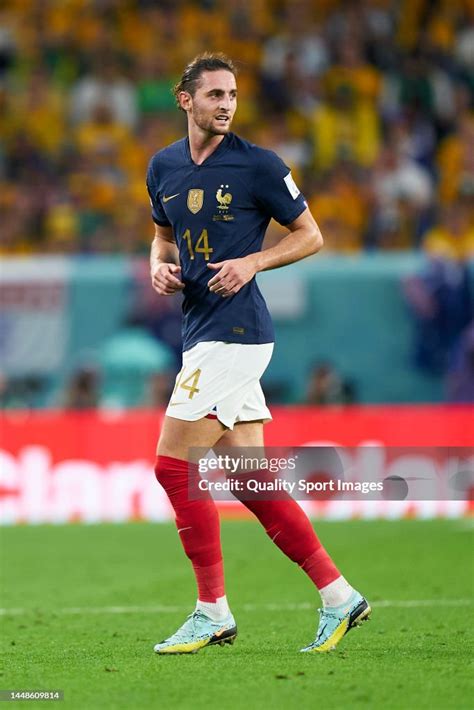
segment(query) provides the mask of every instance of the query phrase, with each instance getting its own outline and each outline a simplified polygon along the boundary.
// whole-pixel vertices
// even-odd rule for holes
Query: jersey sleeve
[[[166,215],[161,201],[159,197],[158,191],[154,174],[152,163],[150,163],[147,173],[146,184],[150,200],[152,217],[153,221],[160,226],[170,226],[170,223]]]
[[[262,150],[258,157],[257,172],[257,178],[255,186],[257,200],[268,214],[282,225],[287,225],[294,221],[307,207],[307,203],[294,181],[290,170],[280,158],[273,151]]]

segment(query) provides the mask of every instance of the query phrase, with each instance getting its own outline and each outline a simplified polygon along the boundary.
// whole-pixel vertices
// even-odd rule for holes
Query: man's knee
[[[157,455],[172,457],[185,460],[193,460],[192,451],[193,448],[212,448],[219,440],[226,430],[223,424],[219,420],[204,418],[194,421],[181,420],[166,416],[164,420],[157,447]]]

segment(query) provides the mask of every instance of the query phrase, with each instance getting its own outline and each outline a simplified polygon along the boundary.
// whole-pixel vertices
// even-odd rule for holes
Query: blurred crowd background
[[[158,0],[7,0],[0,8],[0,255],[9,256],[44,254],[148,254],[152,230],[144,178],[150,155],[185,134],[184,116],[176,109],[171,89],[188,61],[201,50],[224,51],[238,64],[239,104],[234,130],[244,137],[276,151],[291,168],[324,234],[326,253],[354,254],[369,251],[417,250],[429,255],[424,270],[402,284],[417,329],[416,366],[439,373],[452,366],[454,349],[473,340],[466,329],[472,317],[472,296],[468,292],[467,264],[474,255],[474,0]],[[319,362],[308,384],[307,401],[355,401],[354,386],[341,380],[335,396],[318,394],[322,383],[331,382],[331,363]],[[472,381],[474,346],[463,351]],[[95,380],[81,375],[74,386],[89,388]],[[280,228],[272,223],[271,230],[277,239]]]
[[[169,90],[188,61],[199,51],[224,49],[238,63],[240,100],[235,129],[248,139],[275,149],[292,168],[323,229],[328,250],[428,248],[461,257],[474,253],[473,214],[467,210],[474,195],[474,127],[472,98],[474,89],[474,2],[467,0],[348,0],[194,0],[8,0],[0,14],[1,129],[2,147],[0,156],[2,253],[148,251],[150,238],[149,208],[143,184],[148,159],[157,149],[182,136],[185,125]]]

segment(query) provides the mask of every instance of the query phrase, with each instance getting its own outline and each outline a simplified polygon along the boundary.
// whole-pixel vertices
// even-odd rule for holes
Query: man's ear
[[[189,92],[184,91],[180,91],[178,95],[179,102],[180,106],[183,110],[187,112],[191,107],[192,98]]]

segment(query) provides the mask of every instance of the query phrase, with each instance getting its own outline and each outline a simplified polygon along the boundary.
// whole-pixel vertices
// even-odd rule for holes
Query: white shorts
[[[210,415],[215,415],[227,428],[232,429],[236,422],[261,420],[271,421],[272,417],[266,405],[264,395],[259,381],[271,360],[274,344],[245,344],[217,341],[199,342],[190,350],[183,352],[183,367],[176,377],[175,386],[166,412],[166,416],[189,421],[194,421]]]

